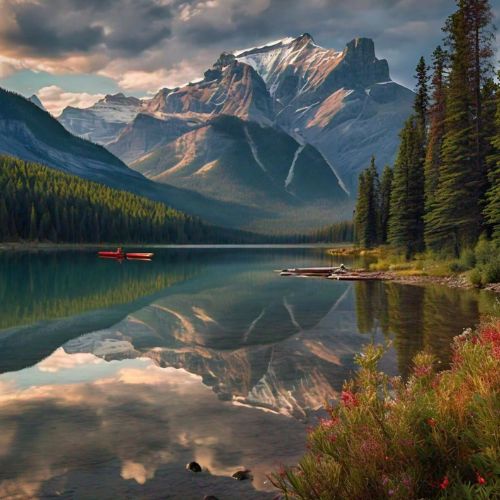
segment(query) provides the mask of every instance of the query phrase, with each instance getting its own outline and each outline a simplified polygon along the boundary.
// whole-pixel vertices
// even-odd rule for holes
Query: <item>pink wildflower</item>
[[[430,366],[417,366],[414,368],[414,372],[415,376],[420,377],[418,378],[424,377],[430,374],[432,369],[432,367]]]
[[[449,485],[449,480],[447,476],[444,476],[444,477],[442,481],[439,485],[439,488],[443,490],[445,490]]]
[[[356,396],[350,391],[342,391],[341,395],[341,399],[343,403],[346,407],[353,407],[357,406],[358,402]]]

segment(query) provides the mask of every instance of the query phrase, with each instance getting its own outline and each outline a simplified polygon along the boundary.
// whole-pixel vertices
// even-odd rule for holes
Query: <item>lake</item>
[[[341,262],[320,248],[263,247],[259,248],[155,248],[153,262],[101,260],[91,251],[0,252],[0,498],[152,498],[203,499],[206,494],[222,499],[272,499],[275,495],[266,475],[284,464],[294,464],[305,450],[306,427],[314,424],[325,401],[334,401],[355,368],[353,357],[367,342],[390,343],[380,367],[389,374],[408,376],[413,355],[424,348],[435,354],[444,368],[449,361],[451,338],[495,309],[495,296],[483,291],[453,289],[435,285],[405,285],[388,282],[342,282],[316,278],[281,277],[273,270],[288,267],[333,265]],[[235,481],[230,475],[243,468],[252,470],[253,481]],[[197,475],[185,470],[186,462],[198,461],[205,470]]]

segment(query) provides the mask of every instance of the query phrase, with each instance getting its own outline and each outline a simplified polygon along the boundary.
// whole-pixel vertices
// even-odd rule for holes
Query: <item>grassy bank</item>
[[[357,359],[359,369],[354,380],[346,383],[338,406],[326,409],[330,415],[308,434],[308,452],[296,467],[284,468],[270,478],[285,499],[416,499],[425,498],[460,499],[496,499],[500,493],[500,432],[498,426],[498,414],[500,403],[500,320],[495,320],[482,326],[477,332],[467,331],[455,339],[453,347],[453,361],[449,370],[436,373],[434,357],[423,352],[414,358],[413,372],[407,381],[388,377],[379,371],[378,364],[384,351],[382,347],[369,346]]]
[[[389,271],[401,277],[448,277],[453,276],[462,278],[466,282],[478,287],[500,282],[500,246],[498,242],[480,239],[475,248],[466,250],[461,254],[460,258],[453,259],[435,254],[426,253],[418,254],[411,260],[407,260],[404,256],[385,246],[369,249],[356,247],[341,249],[331,249],[330,254],[340,256],[344,255],[365,257],[369,270],[378,271]]]

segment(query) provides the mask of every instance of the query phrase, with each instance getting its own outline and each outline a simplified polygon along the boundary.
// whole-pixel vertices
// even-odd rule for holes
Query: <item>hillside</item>
[[[167,206],[127,192],[114,189],[40,165],[5,156],[0,156],[0,191],[2,195],[0,202],[0,241],[33,240],[60,242],[119,242],[182,243],[207,241],[226,242],[230,234],[205,225],[197,218],[186,215]],[[231,241],[235,241],[237,235],[233,233]]]

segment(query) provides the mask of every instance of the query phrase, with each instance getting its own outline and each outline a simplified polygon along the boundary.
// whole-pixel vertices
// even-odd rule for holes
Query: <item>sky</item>
[[[414,87],[414,69],[420,55],[428,58],[442,38],[441,28],[446,18],[456,7],[452,0],[0,0],[0,86],[28,96],[36,93],[50,112],[57,115],[67,105],[88,107],[106,94],[119,92],[140,97],[153,94],[161,87],[174,87],[198,78],[211,66],[221,52],[261,45],[268,41],[309,32],[318,45],[342,50],[347,42],[358,36],[374,38],[377,57],[388,59],[392,78],[410,88]],[[497,24],[500,17],[500,0],[491,0]]]

